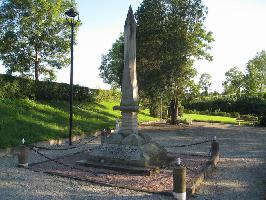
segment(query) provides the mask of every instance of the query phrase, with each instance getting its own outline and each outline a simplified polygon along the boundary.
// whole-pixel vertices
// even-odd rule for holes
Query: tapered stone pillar
[[[118,133],[124,136],[127,136],[131,134],[138,134],[138,128],[137,113],[139,108],[138,103],[139,98],[138,95],[137,74],[136,71],[136,23],[134,17],[132,8],[130,7],[128,12],[126,21],[124,27],[124,64],[122,82],[122,96],[120,106],[115,106],[114,109],[122,111],[121,127]]]

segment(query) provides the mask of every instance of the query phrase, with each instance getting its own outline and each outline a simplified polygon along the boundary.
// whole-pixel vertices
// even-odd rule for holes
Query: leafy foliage
[[[235,94],[240,97],[241,93],[247,94],[251,96],[263,95],[266,91],[266,54],[265,50],[262,51],[257,53],[257,55],[252,59],[248,61],[246,68],[246,73],[241,72],[238,67],[234,67],[225,73],[226,79],[223,83],[224,91],[225,94]]]
[[[30,98],[28,99],[47,100],[58,100],[69,101],[69,85],[64,83],[59,83],[47,81],[35,81],[31,79],[10,76],[8,75],[0,75],[0,98],[13,99],[25,99]],[[73,88],[73,97],[75,101],[85,101],[94,102],[95,100],[106,101],[117,100],[121,94],[115,90],[104,90],[88,89],[90,88],[74,85]]]
[[[196,99],[193,101],[189,102],[185,102],[185,108],[190,110],[205,111],[207,110],[213,112],[216,110],[219,110],[223,112],[229,112],[227,113],[237,112],[241,114],[253,114],[259,116],[263,116],[266,111],[266,97],[242,95],[242,96],[238,98],[235,96],[220,97],[212,98]]]
[[[243,72],[240,71],[238,67],[234,67],[230,69],[225,73],[226,80],[223,83],[224,90],[225,94],[231,94],[235,93],[239,96],[244,87],[245,86],[244,81],[244,76]]]
[[[208,95],[208,91],[212,83],[211,82],[211,75],[207,73],[203,73],[202,75],[201,73],[201,76],[199,80],[199,86],[205,95],[206,96]]]
[[[54,1],[48,0],[3,0],[0,5],[0,58],[3,62],[8,74],[11,74],[17,72],[23,77],[32,77],[35,73],[35,79],[39,80],[39,75],[43,75],[44,80],[55,80],[55,69],[60,69],[67,66],[69,63],[69,59],[68,55],[70,48],[70,26],[68,25],[64,16],[64,12],[72,6],[73,4],[66,0],[58,0]]]
[[[96,99],[95,97],[96,102],[109,101],[119,102],[121,99],[121,92],[113,88],[114,89],[108,90],[95,90],[97,94]]]
[[[262,115],[264,116],[260,117],[259,125],[262,127],[266,127],[266,115]]]
[[[120,87],[122,83],[122,72],[124,64],[123,51],[124,53],[124,36],[122,35],[114,42],[112,47],[106,55],[102,55],[102,59],[101,64],[99,68],[100,72],[100,77],[103,78],[104,82],[109,84],[116,88]]]
[[[193,84],[192,78],[197,74],[193,66],[194,59],[212,59],[208,53],[209,48],[209,43],[213,41],[211,32],[206,31],[203,24],[207,8],[202,5],[201,1],[184,1],[144,0],[136,12],[137,26],[137,63],[139,75],[139,86],[144,95],[150,99],[152,105],[156,104],[163,91],[164,103],[172,105],[172,122],[174,123],[178,108],[186,90]]]
[[[266,92],[266,53],[264,49],[263,51],[259,52],[255,57],[248,62],[247,67],[247,73],[245,78],[246,82],[246,92],[251,95],[254,95],[258,93],[262,93]]]

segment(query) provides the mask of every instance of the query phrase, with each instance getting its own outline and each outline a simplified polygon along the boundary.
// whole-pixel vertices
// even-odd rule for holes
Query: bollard
[[[216,140],[216,136],[215,135],[211,145],[211,149],[212,155],[214,155],[218,154],[219,150],[219,144]]]
[[[107,131],[104,129],[101,133],[101,144],[105,143],[107,138]]]
[[[190,123],[188,124],[192,125],[193,123],[193,121],[191,117],[190,119]]]
[[[116,119],[116,125],[115,132],[118,133],[120,128],[120,124],[118,119]]]
[[[28,148],[24,145],[25,141],[23,137],[22,142],[22,146],[21,144],[18,156],[18,167],[24,167],[22,168],[28,167]]]
[[[213,166],[217,166],[217,164],[219,161],[219,144],[216,140],[216,137],[215,140],[214,139],[211,145],[211,157],[213,165]]]
[[[186,168],[182,166],[181,165],[181,161],[179,157],[178,159],[178,164],[173,170],[173,195],[175,199],[180,200],[186,200]]]

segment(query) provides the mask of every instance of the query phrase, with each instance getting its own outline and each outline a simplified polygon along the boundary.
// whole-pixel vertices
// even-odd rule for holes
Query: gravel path
[[[213,199],[236,200],[266,200],[266,128],[242,127],[234,126],[230,127],[218,126],[213,128],[213,131],[208,131],[205,133],[212,132],[217,132],[217,136],[220,144],[220,161],[218,165],[218,169],[214,171],[211,177],[207,178],[201,187],[194,199],[201,200]],[[207,130],[211,130],[208,127]]]
[[[172,144],[182,144],[200,141],[216,136],[220,144],[221,160],[215,172],[203,184],[200,190],[192,199],[206,200],[209,199],[222,199],[226,200],[235,199],[266,199],[266,195],[262,192],[266,190],[266,169],[265,165],[266,151],[266,129],[249,127],[242,127],[227,125],[200,123],[196,123],[191,126],[186,128],[175,127],[147,126],[142,126],[142,131],[148,133],[156,141],[165,146]],[[0,158],[0,200],[6,200],[51,199],[77,200],[86,199],[101,199],[105,200],[116,199],[159,199],[166,200],[174,198],[158,195],[150,194],[115,188],[105,187],[80,181],[73,180],[30,171],[26,169],[20,169],[16,167],[17,163],[17,156],[7,156]],[[190,152],[198,154],[206,154],[209,148],[209,144],[183,148],[167,148],[168,151],[185,153]],[[50,157],[73,153],[88,148],[85,144],[81,148],[57,153],[51,151],[45,154]],[[38,162],[44,159],[37,155],[31,152],[29,162]],[[90,148],[96,145],[99,141],[89,145]]]

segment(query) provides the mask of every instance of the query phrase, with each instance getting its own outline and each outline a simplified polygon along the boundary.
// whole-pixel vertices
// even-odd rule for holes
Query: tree
[[[241,92],[245,86],[244,81],[244,76],[243,72],[240,71],[238,67],[234,67],[230,69],[225,73],[226,80],[222,83],[222,84],[224,88],[224,93],[227,94],[232,94],[236,93],[238,96],[242,93]]]
[[[193,67],[193,63],[195,59],[212,59],[208,53],[209,44],[212,40],[212,34],[206,31],[203,24],[205,17],[206,9],[199,0],[186,0],[182,1],[172,0],[144,0],[136,12],[137,24],[137,63],[139,75],[139,87],[150,100],[153,105],[155,103],[162,90],[166,89],[164,98],[170,103],[171,123],[175,123],[181,101],[184,96],[186,90],[190,84],[190,80],[196,75],[196,71]]]
[[[207,73],[203,73],[202,75],[201,73],[201,76],[199,80],[199,86],[203,92],[203,93],[206,97],[208,95],[208,91],[212,83],[211,82],[211,75]]]
[[[69,57],[70,45],[70,27],[67,23],[64,14],[65,11],[74,6],[70,1],[64,0],[3,0],[0,6],[0,57],[8,73],[11,74],[16,72],[23,76],[31,76],[34,74],[35,79],[38,80],[42,74],[44,79],[52,80],[55,79],[55,69],[60,69],[67,66],[70,61]]]
[[[102,55],[102,59],[101,64],[99,68],[100,72],[100,77],[103,78],[103,81],[111,85],[115,88],[117,88],[121,87],[122,81],[122,73],[124,62],[123,54],[124,50],[124,36],[121,34],[119,38],[113,44],[111,49],[109,49],[108,54],[104,55]]]
[[[263,51],[259,52],[254,58],[249,61],[248,60],[247,69],[247,73],[245,77],[246,85],[246,92],[251,95],[256,95],[254,94],[266,92],[266,53],[264,49]]]
[[[185,98],[182,100],[185,102],[189,102],[196,98],[198,98],[200,95],[200,88],[198,84],[197,85],[193,79],[192,78],[191,83],[187,88],[185,94]]]
[[[201,0],[185,0],[181,1],[175,0],[144,0],[136,12],[135,15],[137,22],[137,67],[139,88],[141,98],[147,99],[152,114],[155,108],[159,106],[159,100],[163,91],[163,100],[171,106],[171,119],[172,123],[176,123],[176,118],[181,101],[185,94],[186,89],[190,87],[192,78],[196,75],[196,71],[193,66],[194,60],[199,59],[205,59],[212,60],[208,52],[210,48],[209,43],[213,41],[212,33],[206,31],[203,25],[206,13],[206,7],[202,5]],[[112,68],[119,68],[116,62],[112,62],[113,59],[106,55],[102,60],[102,65],[108,66],[99,68],[106,71]],[[102,71],[101,74],[111,81],[117,80]]]

